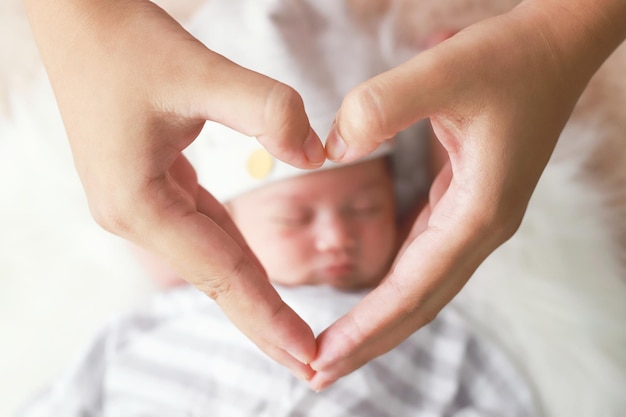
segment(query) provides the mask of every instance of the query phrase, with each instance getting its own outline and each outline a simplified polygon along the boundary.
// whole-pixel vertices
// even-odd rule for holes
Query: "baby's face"
[[[260,260],[273,282],[285,285],[309,285],[326,284],[342,289],[352,289],[376,286],[388,270],[396,248],[395,206],[392,179],[385,159],[378,159],[344,167],[316,172],[278,182],[238,197],[230,202],[229,206],[233,217],[248,243]]]

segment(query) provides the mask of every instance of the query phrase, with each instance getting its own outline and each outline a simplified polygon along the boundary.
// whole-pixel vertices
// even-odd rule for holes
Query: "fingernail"
[[[333,161],[337,162],[345,155],[347,148],[346,144],[342,138],[339,134],[335,123],[333,123],[326,142],[326,153],[329,159]]]
[[[325,161],[326,157],[324,149],[319,138],[315,132],[310,128],[309,134],[303,145],[303,150],[305,154],[311,165],[315,167],[320,167]]]
[[[310,362],[310,360],[306,358],[301,354],[295,354],[287,350],[287,353],[301,363],[308,366]]]
[[[305,382],[309,382],[314,376],[315,372],[309,368],[310,369],[304,370],[299,370],[301,369],[296,370],[292,370],[292,371],[297,378]]]
[[[318,393],[324,390],[330,386],[335,381],[319,381],[319,378],[312,377],[309,382],[309,386],[314,392]]]

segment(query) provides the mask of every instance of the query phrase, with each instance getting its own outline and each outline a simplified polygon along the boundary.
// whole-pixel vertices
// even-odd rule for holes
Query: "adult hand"
[[[381,142],[422,118],[430,117],[435,134],[448,154],[449,162],[440,172],[431,189],[429,203],[420,214],[404,247],[386,279],[350,312],[318,336],[318,355],[311,365],[317,373],[309,383],[317,391],[395,346],[432,319],[459,291],[484,259],[515,232],[521,221],[530,197],[577,100],[593,73],[626,36],[626,4],[621,0],[536,1],[527,0],[511,12],[473,25],[404,64],[359,86],[345,98],[326,146],[329,159],[349,161],[368,153]]]
[[[217,121],[259,139],[275,157],[302,168],[320,166],[326,158],[322,144],[310,127],[300,96],[291,88],[243,68],[208,50],[160,8],[148,1],[56,0],[26,0],[27,11],[63,117],[77,168],[93,215],[104,228],[136,243],[165,259],[183,277],[215,300],[235,324],[268,355],[288,367],[298,376],[308,379],[313,373],[307,364],[316,354],[316,341],[310,328],[283,302],[270,284],[263,269],[247,245],[222,205],[197,183],[195,171],[180,152],[196,138],[206,119]]]

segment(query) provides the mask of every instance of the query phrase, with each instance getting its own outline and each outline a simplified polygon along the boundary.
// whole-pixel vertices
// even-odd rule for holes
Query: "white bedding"
[[[81,416],[137,417],[145,416],[284,417],[537,417],[535,401],[526,381],[499,347],[470,331],[461,315],[452,308],[446,308],[430,323],[387,354],[377,358],[318,393],[266,356],[231,324],[215,304],[207,303],[207,296],[190,286],[184,286],[164,293],[107,323],[71,367],[18,413],[18,417]],[[318,333],[358,302],[365,293],[349,293],[322,286],[310,287],[277,288],[282,298]]]
[[[624,236],[626,205],[626,137],[626,93],[622,79],[626,69],[626,51],[623,47],[593,84],[573,118],[535,194],[520,232],[499,250],[481,268],[456,301],[480,330],[506,348],[524,369],[543,404],[546,417],[622,417],[626,406],[626,302],[624,250],[616,241]],[[20,14],[14,10],[17,0],[0,3],[0,31],[9,31],[1,37],[0,98],[2,117],[0,124],[0,351],[0,415],[9,415],[16,406],[63,367],[105,317],[154,291],[153,287],[130,254],[127,244],[99,229],[90,218],[54,104],[45,87],[24,88],[31,83],[22,75],[39,73],[23,20],[8,20]],[[8,90],[17,91],[11,104],[5,100]],[[24,39],[23,49],[15,49],[15,39]],[[8,61],[29,69],[18,72]]]

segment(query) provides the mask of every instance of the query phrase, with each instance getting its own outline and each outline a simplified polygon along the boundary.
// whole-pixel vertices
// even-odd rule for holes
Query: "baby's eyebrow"
[[[364,183],[360,188],[363,189],[374,188],[380,186],[384,186],[386,183],[385,179],[380,177],[376,177],[376,178],[370,180]]]
[[[275,190],[268,193],[260,198],[260,204],[274,203],[278,202],[299,205],[297,204],[302,204],[303,201],[308,202],[310,195],[303,193],[301,195],[299,191],[289,191],[291,192]],[[385,178],[377,177],[376,178],[368,179],[362,183],[357,185],[349,195],[354,196],[358,196],[362,194],[370,192],[373,190],[382,189],[386,188],[387,184]]]
[[[373,189],[384,188],[386,188],[387,183],[386,182],[383,178],[376,178],[371,180],[356,188],[356,193],[360,193],[370,191]]]
[[[282,192],[274,192],[276,193],[271,193],[261,198],[261,203],[273,203],[278,202],[299,203],[306,198],[297,194]]]

